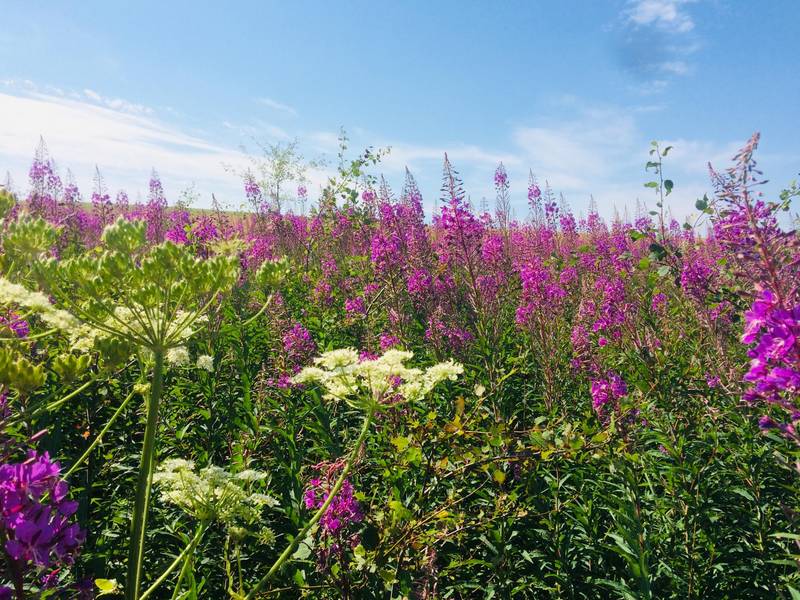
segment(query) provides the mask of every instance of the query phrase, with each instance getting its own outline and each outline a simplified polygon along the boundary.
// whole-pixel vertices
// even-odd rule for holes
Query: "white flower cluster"
[[[213,372],[214,368],[213,357],[206,355],[202,355],[197,358],[196,368],[205,370],[209,372]]]
[[[92,327],[86,324],[82,324],[70,331],[69,337],[71,345],[71,349],[82,353],[86,353],[92,350],[97,339],[103,339],[108,337],[107,333]]]
[[[446,380],[455,381],[459,375],[463,373],[463,366],[452,361],[437,364],[424,370],[406,367],[404,363],[414,357],[412,352],[391,349],[379,358],[371,360],[360,360],[357,352],[352,349],[340,349],[328,352],[315,359],[315,366],[304,369],[293,378],[294,383],[319,382],[325,389],[327,399],[341,399],[358,408],[362,408],[368,403],[378,404],[385,400],[391,399],[413,402],[423,398],[439,383]]]
[[[52,305],[46,295],[40,292],[29,290],[23,286],[12,282],[7,279],[0,277],[0,303],[7,305],[14,304],[28,309],[38,314],[42,321],[53,328],[65,331],[70,331],[80,326],[79,321],[69,313],[63,310],[57,309]]]
[[[190,361],[190,355],[188,349],[184,346],[177,346],[179,347],[170,348],[166,353],[165,357],[167,364],[173,367],[183,367],[189,365]],[[205,370],[212,373],[214,369],[213,357],[206,355],[200,355],[195,364],[196,368]]]
[[[175,505],[187,513],[205,522],[218,521],[230,526],[243,523],[252,524],[260,521],[263,507],[273,507],[278,505],[277,500],[265,494],[252,492],[253,485],[266,479],[265,473],[250,469],[234,474],[214,465],[197,470],[193,462],[181,459],[168,459],[161,464],[154,475],[153,480],[160,486],[162,500]]]
[[[190,362],[190,356],[188,350],[183,346],[179,346],[168,350],[165,357],[168,364],[175,367],[185,366]]]

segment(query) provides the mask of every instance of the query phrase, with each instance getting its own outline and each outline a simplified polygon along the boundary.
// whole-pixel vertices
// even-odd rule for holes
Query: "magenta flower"
[[[350,481],[346,479],[338,493],[334,498],[319,521],[323,535],[329,536],[337,534],[342,530],[362,521],[363,515],[359,504],[354,495],[354,489]],[[310,481],[309,487],[304,494],[304,503],[307,509],[312,510],[320,508],[328,498],[329,482],[315,478]]]
[[[358,297],[345,300],[345,310],[349,316],[353,317],[353,316],[366,314],[366,310],[365,303],[363,297]]]
[[[27,321],[20,318],[15,312],[8,312],[5,317],[0,316],[0,329],[7,328],[18,338],[24,338],[28,336],[30,332],[30,327]]]
[[[293,369],[297,369],[309,360],[317,352],[317,347],[309,331],[300,323],[296,323],[282,336],[283,347],[289,362]]]
[[[627,395],[627,386],[620,376],[613,372],[609,372],[605,378],[600,378],[594,379],[591,383],[590,389],[592,400],[592,405],[596,413],[601,417],[605,415],[609,410],[613,410],[617,408],[618,400]]]
[[[0,527],[6,539],[4,549],[12,559],[30,567],[48,567],[56,561],[65,565],[72,564],[85,536],[78,525],[69,521],[78,508],[78,503],[67,499],[67,484],[60,479],[60,466],[51,461],[47,453],[39,454],[32,450],[24,462],[0,464]]]

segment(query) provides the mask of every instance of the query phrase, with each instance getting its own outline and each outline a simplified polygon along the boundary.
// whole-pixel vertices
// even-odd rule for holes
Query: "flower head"
[[[463,371],[463,366],[452,361],[437,364],[425,370],[408,367],[404,364],[413,357],[413,353],[390,347],[381,357],[361,359],[354,349],[344,349],[328,352],[314,360],[317,366],[304,368],[293,379],[294,383],[319,382],[325,389],[327,399],[340,399],[357,408],[377,407],[383,404],[417,401],[432,391],[435,386],[446,380],[454,381]]]

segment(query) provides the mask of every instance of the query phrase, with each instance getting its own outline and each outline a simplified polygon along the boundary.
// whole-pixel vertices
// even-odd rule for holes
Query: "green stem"
[[[181,587],[184,580],[192,562],[192,554],[187,555],[180,572],[179,573],[178,577],[172,597],[172,600],[176,600],[179,596]]]
[[[160,348],[154,351],[155,361],[151,386],[146,408],[146,422],[131,530],[128,555],[127,576],[125,587],[125,600],[138,600],[141,585],[147,516],[151,488],[156,445],[159,404],[163,386],[164,366],[164,350]]]
[[[182,561],[186,560],[193,551],[205,530],[205,525],[201,523],[198,527],[194,536],[189,543],[184,549],[161,575],[139,598],[139,600],[146,600],[168,577]]]
[[[356,459],[367,436],[374,412],[374,407],[371,406],[366,413],[360,434],[345,466],[325,501],[305,526],[294,538],[267,573],[247,595],[244,600],[250,600],[256,596],[264,586],[279,570],[295,551],[300,542],[304,540],[312,527],[318,522],[340,490]]]
[[[23,340],[27,342],[45,337],[54,333],[58,331],[58,329],[54,328],[46,331],[31,335],[26,336]],[[20,338],[17,336],[13,336],[9,337],[0,337],[0,341],[14,341]]]
[[[63,479],[67,479],[89,456],[96,446],[100,444],[104,435],[105,435],[117,418],[128,404],[135,394],[133,390],[125,399],[92,443],[83,454],[70,468],[62,477]]]
[[[259,311],[242,323],[241,326],[244,327],[248,325],[262,315],[267,308],[268,308],[272,301],[274,295],[270,295],[262,306]]]
[[[52,411],[60,407],[67,402],[82,392],[97,380],[93,378],[83,384],[79,387],[68,394],[62,398],[47,405],[46,408],[47,411]]]

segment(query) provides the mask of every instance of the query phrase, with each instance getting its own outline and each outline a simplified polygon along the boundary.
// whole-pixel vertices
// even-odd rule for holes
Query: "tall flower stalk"
[[[311,518],[285,549],[268,571],[246,596],[245,600],[253,599],[288,561],[299,545],[325,514],[341,490],[366,440],[376,412],[397,404],[419,401],[434,389],[436,385],[446,380],[454,381],[464,371],[462,366],[451,361],[437,364],[425,370],[407,367],[404,363],[413,357],[414,353],[393,349],[374,359],[361,359],[354,349],[341,349],[328,352],[315,359],[315,366],[305,368],[295,376],[294,382],[298,384],[319,383],[325,391],[325,399],[343,401],[353,408],[363,411],[364,415],[361,431],[339,476],[330,490],[325,500]]]
[[[779,210],[788,208],[788,204],[766,202],[753,189],[761,183],[753,155],[760,139],[757,132],[734,158],[735,165],[722,173],[710,170],[716,189],[717,213],[714,222],[714,232],[721,245],[733,256],[740,275],[751,282],[756,296],[750,310],[745,313],[745,325],[741,343],[756,345],[749,350],[750,368],[743,379],[752,385],[743,396],[748,403],[761,403],[778,407],[785,415],[785,422],[776,422],[771,415],[764,415],[759,421],[761,428],[778,430],[800,445],[800,419],[800,294],[797,289],[800,278],[800,240],[795,232],[784,231],[778,224],[777,215]]]
[[[77,324],[73,333],[75,339],[92,342],[111,339],[122,341],[144,351],[145,363],[151,370],[150,387],[145,406],[145,427],[131,524],[125,592],[126,600],[139,600],[142,582],[148,511],[157,446],[159,406],[163,390],[165,370],[169,360],[186,354],[183,346],[207,318],[206,314],[234,284],[238,273],[234,258],[217,256],[204,260],[192,256],[188,248],[168,242],[152,247],[147,247],[147,229],[144,222],[129,222],[121,219],[105,229],[102,237],[103,251],[66,260],[44,259],[45,247],[34,257],[34,272],[44,289],[73,316]]]

